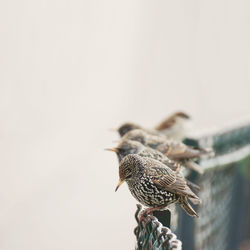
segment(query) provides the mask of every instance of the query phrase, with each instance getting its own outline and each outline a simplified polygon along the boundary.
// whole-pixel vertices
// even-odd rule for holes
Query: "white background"
[[[176,0],[140,1],[50,0],[9,0],[0,2],[0,190],[0,250],[47,250],[118,249],[125,250],[134,249],[134,223],[135,202],[124,184],[116,194],[114,190],[118,180],[118,166],[116,156],[102,149],[115,145],[116,135],[108,131],[124,121],[135,121],[148,127],[152,126],[174,110],[184,110],[193,116],[195,131],[212,127],[220,128],[229,123],[236,122],[250,113],[250,0]]]

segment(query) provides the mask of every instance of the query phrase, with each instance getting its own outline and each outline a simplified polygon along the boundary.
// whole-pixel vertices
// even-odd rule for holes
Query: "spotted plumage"
[[[168,157],[164,155],[160,152],[149,147],[144,146],[144,145],[137,141],[128,140],[124,140],[115,148],[111,148],[107,150],[111,151],[116,152],[119,162],[127,155],[130,154],[137,154],[142,157],[146,157],[151,158],[157,160],[161,162],[172,170],[175,171],[179,171],[182,169],[182,165],[180,162],[169,159]],[[192,191],[197,192],[200,190],[199,186],[190,181],[186,179],[187,184],[191,189]]]
[[[199,158],[204,155],[212,155],[212,149],[195,149],[182,143],[183,142],[176,141],[167,137],[163,135],[153,135],[146,132],[141,129],[135,129],[125,134],[122,138],[123,141],[129,140],[133,140],[138,141],[144,145],[150,147],[159,151],[165,155],[169,158],[173,160],[178,161],[182,164],[200,173],[203,173],[203,170],[192,160]]]
[[[140,203],[148,207],[156,207],[164,205],[165,206],[169,205],[174,202],[178,200],[175,194],[160,189],[155,185],[150,177],[145,176],[140,179],[140,184],[139,186],[137,182],[132,181],[128,181],[128,186],[131,193]]]
[[[187,185],[185,180],[183,176],[179,173],[175,172],[160,162],[156,160],[150,158],[144,157],[134,154],[129,154],[123,158],[121,162],[119,167],[119,171],[120,181],[116,189],[117,190],[122,183],[122,182],[126,181],[128,185],[130,191],[133,196],[142,204],[150,208],[162,209],[175,202],[178,202],[190,216],[194,216],[198,217],[197,213],[196,213],[188,202],[188,198],[194,203],[199,203],[199,199],[190,189]]]
[[[153,135],[148,133],[141,129],[136,129],[127,133],[122,139],[125,140],[133,140],[138,141],[144,145],[148,146],[159,151],[164,154],[173,159],[187,159],[196,158],[202,155],[207,153],[205,150],[201,149],[195,149],[191,147],[184,144],[184,143],[165,137],[167,136],[161,135]]]
[[[108,149],[117,153],[117,155],[119,162],[127,155],[130,154],[137,154],[143,157],[147,157],[152,158],[158,160],[166,165],[175,171],[182,168],[182,166],[180,162],[174,161],[170,159],[159,151],[146,146],[145,146],[138,141],[128,140],[122,140],[119,145],[116,148]]]

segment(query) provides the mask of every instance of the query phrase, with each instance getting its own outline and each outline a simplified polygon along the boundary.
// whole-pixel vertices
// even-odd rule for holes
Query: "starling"
[[[161,210],[173,203],[178,202],[190,216],[198,217],[197,214],[188,202],[188,198],[193,203],[197,204],[200,203],[200,199],[193,193],[187,185],[185,180],[181,174],[172,170],[160,162],[156,160],[134,154],[126,155],[121,162],[119,168],[119,175],[120,179],[116,189],[116,191],[125,180],[131,193],[140,203],[149,208],[145,210],[145,214],[151,213],[152,211]]]
[[[128,132],[135,129],[142,129],[142,127],[136,124],[132,123],[125,123],[119,127],[117,131],[118,131],[119,135],[122,137]]]
[[[179,172],[181,170],[182,166],[180,162],[171,160],[160,152],[156,150],[145,146],[138,141],[126,140],[120,143],[116,148],[112,148],[106,149],[110,151],[116,152],[119,162],[121,162],[124,157],[129,154],[137,154],[142,157],[146,157],[151,158],[157,160],[161,162],[172,170],[175,171]],[[199,186],[190,181],[186,179],[187,184],[191,189],[193,192],[197,192],[200,190]]]
[[[126,123],[125,123],[118,128],[118,132],[121,137],[122,137],[127,133],[133,130],[140,129],[146,132],[147,133],[154,135],[158,135],[162,134],[158,131],[151,129],[147,129],[142,127],[138,125],[133,123],[128,122]]]
[[[175,161],[171,160],[166,156],[159,151],[149,147],[145,146],[141,143],[139,141],[131,140],[122,140],[118,146],[114,148],[108,148],[107,150],[111,151],[116,152],[119,162],[127,155],[130,154],[137,154],[141,156],[142,157],[146,157],[155,159],[161,162],[169,167],[174,171],[176,171],[180,170],[182,166],[180,162]]]
[[[203,174],[203,171],[198,164],[197,164],[192,160],[199,158],[204,155],[210,155],[214,152],[210,149],[196,149],[186,145],[183,143],[169,138],[163,135],[154,135],[147,133],[141,129],[136,129],[129,132],[122,137],[122,140],[133,140],[138,141],[144,145],[150,147],[159,151],[166,156],[171,159],[176,161],[180,161],[183,165],[196,171]]]
[[[118,128],[118,132],[122,138],[127,132],[128,132],[135,129],[141,129],[150,134],[155,135],[159,135],[163,133],[164,134],[169,137],[177,140],[181,140],[185,138],[186,128],[186,124],[190,117],[186,114],[182,112],[176,112],[162,122],[153,129],[148,129],[144,128],[139,125],[132,123],[125,123]]]

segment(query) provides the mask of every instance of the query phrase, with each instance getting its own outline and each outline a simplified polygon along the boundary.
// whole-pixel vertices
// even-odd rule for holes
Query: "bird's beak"
[[[115,190],[115,193],[117,191],[120,186],[121,186],[124,181],[125,180],[119,180],[119,182]]]
[[[117,148],[107,148],[104,150],[111,151],[117,153],[118,152]]]

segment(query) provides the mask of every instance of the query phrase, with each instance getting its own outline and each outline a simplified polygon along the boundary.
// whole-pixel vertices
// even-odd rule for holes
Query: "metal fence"
[[[196,139],[187,139],[186,143],[194,146],[213,147],[215,151],[215,155],[213,158],[201,160],[200,165],[204,168],[205,172],[202,176],[192,172],[187,178],[198,184],[201,188],[199,195],[203,203],[195,208],[199,215],[199,218],[193,218],[186,215],[178,205],[171,212],[165,211],[153,214],[157,217],[152,216],[148,216],[136,227],[135,232],[137,240],[136,249],[162,249],[209,250],[223,250],[250,249],[250,146],[250,124],[239,128],[233,129]],[[138,207],[137,215],[140,209]],[[174,233],[170,231],[169,226],[171,229]]]
[[[182,248],[182,243],[181,241],[177,239],[177,237],[168,227],[164,227],[158,220],[155,216],[149,215],[146,217],[141,221],[139,221],[139,213],[141,210],[141,205],[137,205],[137,210],[135,216],[136,220],[138,224],[134,231],[135,235],[136,235],[137,243],[136,249],[140,249],[151,250],[149,249],[160,250],[166,249],[169,250],[181,250]]]

